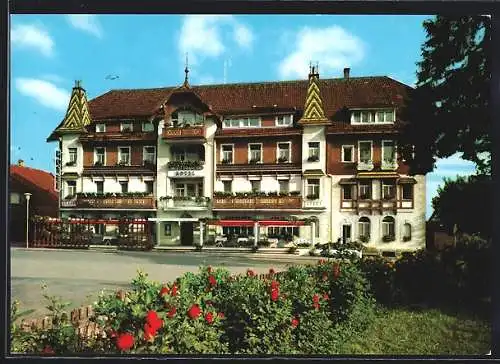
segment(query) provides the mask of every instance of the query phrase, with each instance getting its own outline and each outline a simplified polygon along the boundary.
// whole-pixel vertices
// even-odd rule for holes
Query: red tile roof
[[[56,200],[58,199],[58,194],[54,187],[54,175],[45,171],[16,165],[10,165],[10,176],[19,180],[25,183],[33,186],[38,189],[45,191]]]
[[[226,114],[252,110],[252,106],[263,107],[277,105],[278,108],[295,108],[303,110],[308,83],[308,80],[286,81],[197,86],[191,87],[217,114]],[[325,79],[319,81],[326,116],[332,119],[335,113],[343,108],[368,107],[401,106],[410,87],[387,77],[361,77],[345,79]],[[174,87],[167,88],[116,90],[112,90],[89,101],[90,111],[93,120],[99,120],[126,117],[139,117],[150,116],[160,104],[164,102]]]

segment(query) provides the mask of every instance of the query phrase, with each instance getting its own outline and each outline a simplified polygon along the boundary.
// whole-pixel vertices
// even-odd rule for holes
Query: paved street
[[[114,291],[120,288],[128,288],[130,282],[140,269],[148,273],[150,278],[157,281],[168,282],[189,271],[197,273],[199,265],[211,265],[215,267],[224,267],[235,273],[245,272],[247,268],[251,268],[260,273],[267,272],[270,267],[279,270],[299,259],[292,256],[277,259],[259,256],[258,259],[249,253],[225,255],[217,255],[213,253],[194,252],[186,253],[162,252],[138,252],[64,251],[28,250],[16,248],[11,250],[11,293],[12,299],[18,299],[21,303],[21,309],[37,309],[30,317],[41,317],[46,312],[44,299],[41,294],[41,287],[43,283],[47,284],[49,294],[61,296],[66,301],[72,301],[71,307],[77,307],[94,302],[100,290],[105,289]]]

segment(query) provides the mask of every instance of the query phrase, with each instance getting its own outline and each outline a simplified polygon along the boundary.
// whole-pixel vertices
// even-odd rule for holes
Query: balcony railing
[[[189,160],[179,161],[173,160],[175,161],[169,161],[167,165],[168,169],[171,170],[199,170],[203,169],[204,165],[204,161],[200,160]]]
[[[154,132],[131,131],[122,133],[117,132],[91,133],[85,134],[80,136],[79,139],[82,142],[97,142],[120,141],[155,141],[157,137],[156,133]]]
[[[193,125],[195,126],[183,127],[166,127],[163,129],[162,136],[165,139],[201,139],[205,138],[205,125]]]
[[[373,161],[369,160],[367,161],[362,161],[358,162],[357,166],[357,170],[362,171],[369,171],[373,169],[374,167]]]
[[[160,198],[160,206],[165,210],[173,209],[192,210],[203,210],[208,208],[210,204],[210,199],[205,197],[189,196],[184,197],[176,197]]]
[[[213,209],[300,209],[302,205],[302,200],[301,196],[274,196],[252,197],[239,197],[214,197],[213,204]]]
[[[384,170],[395,170],[398,168],[398,164],[396,160],[392,161],[382,161],[381,165],[381,169]]]
[[[312,199],[308,198],[303,200],[303,208],[325,208],[325,205],[323,200],[321,199]]]
[[[102,208],[104,209],[108,208],[129,209],[155,209],[155,200],[153,196],[143,197],[126,196],[114,197],[85,197],[79,196],[74,198],[61,201],[61,207],[90,208]]]

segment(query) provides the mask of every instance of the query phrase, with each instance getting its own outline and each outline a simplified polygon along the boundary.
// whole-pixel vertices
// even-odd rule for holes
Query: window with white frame
[[[65,197],[74,197],[76,194],[76,181],[74,180],[69,180],[71,181],[66,181],[67,191],[67,196]]]
[[[291,160],[290,156],[291,148],[291,144],[290,142],[286,142],[284,143],[278,143],[278,162],[288,162]]]
[[[402,187],[402,199],[405,200],[412,200],[413,198],[413,184],[403,184]]]
[[[142,123],[142,131],[145,132],[149,132],[154,131],[154,124],[151,122],[147,121]]]
[[[279,115],[281,116],[277,116],[275,120],[276,126],[288,126],[292,125],[293,119],[293,115]]]
[[[278,180],[279,186],[279,192],[282,193],[288,193],[289,191],[289,180]]]
[[[193,197],[202,196],[203,194],[203,184],[195,183],[176,182],[174,188],[175,192],[175,196],[182,197]]]
[[[309,157],[308,160],[311,161],[315,161],[319,160],[319,151],[320,143],[318,142],[309,142],[308,145],[308,153]]]
[[[369,240],[370,236],[370,221],[368,217],[364,216],[358,220],[358,235],[361,241],[365,242]]]
[[[318,199],[320,195],[320,180],[318,179],[307,179],[307,197],[310,199]]]
[[[262,161],[262,144],[258,143],[259,144],[249,144],[249,162],[252,163],[261,163]]]
[[[154,185],[153,181],[144,181],[145,187],[145,191],[148,195],[152,195],[153,193]]]
[[[118,150],[118,159],[120,164],[129,165],[130,165],[130,147],[119,147]]]
[[[362,123],[360,124],[373,123],[393,123],[395,119],[395,109],[389,109],[387,110],[356,110],[352,111],[351,116],[351,121],[353,124]]]
[[[120,127],[121,132],[129,132],[133,131],[133,123],[131,122],[121,122]]]
[[[95,181],[96,189],[96,193],[101,194],[105,193],[104,192],[104,181]]]
[[[252,180],[250,181],[251,185],[251,188],[252,192],[260,192],[261,190],[261,180]]]
[[[395,161],[396,159],[396,150],[394,141],[390,140],[386,140],[382,141],[382,161],[386,163],[391,163]]]
[[[233,117],[231,118],[225,119],[223,122],[223,127],[226,128],[239,128],[260,127],[261,125],[261,118],[259,117],[243,117],[239,118],[237,117]]]
[[[94,150],[94,164],[106,165],[105,164],[105,148],[103,147],[96,147]]]
[[[360,182],[359,185],[359,198],[362,199],[371,199],[371,181],[366,181],[368,182]]]
[[[69,162],[71,164],[76,164],[77,160],[77,148],[68,148]]]
[[[396,186],[394,182],[395,181],[386,180],[382,180],[382,195],[383,199],[391,199],[395,198],[395,190]]]
[[[347,185],[342,185],[342,199],[345,200],[352,200],[353,192],[352,194],[353,186],[349,184]]]
[[[393,217],[391,216],[387,216],[383,218],[382,223],[382,230],[383,236],[389,238],[394,239],[395,235],[395,221]]]
[[[359,144],[359,161],[362,163],[371,163],[372,161],[372,142],[370,141],[360,141]]]
[[[154,164],[155,162],[155,147],[153,146],[145,146],[143,149],[143,162],[148,162],[146,163]]]
[[[227,144],[221,146],[222,152],[222,156],[221,162],[224,163],[233,163],[233,145]]]
[[[96,134],[97,133],[104,133],[106,130],[106,125],[103,123],[99,123],[95,125]]]
[[[227,181],[222,181],[223,185],[223,189],[225,193],[232,193],[232,181],[230,180],[225,180]]]
[[[352,145],[343,145],[342,148],[342,162],[351,163],[349,162],[354,162],[354,146]]]
[[[411,231],[411,224],[407,222],[403,225],[403,240],[406,241],[410,241],[411,239],[412,232]]]

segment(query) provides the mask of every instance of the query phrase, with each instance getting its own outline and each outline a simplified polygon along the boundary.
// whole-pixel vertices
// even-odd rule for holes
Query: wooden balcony
[[[98,197],[94,198],[82,197],[77,197],[70,200],[61,200],[61,207],[72,208],[87,208],[104,209],[108,208],[119,209],[155,209],[155,201],[154,197]]]
[[[297,173],[301,173],[302,169],[300,163],[267,163],[251,164],[216,164],[216,171],[218,174],[225,173],[244,174],[253,172],[257,173],[270,172],[282,172]]]
[[[291,209],[301,209],[302,205],[302,200],[301,196],[265,196],[261,197],[214,197],[213,202],[213,209],[243,209],[251,210],[258,209],[282,209],[286,210]]]
[[[139,131],[135,132],[134,131],[130,132],[114,132],[94,133],[90,133],[83,135],[79,137],[80,142],[93,143],[100,143],[120,141],[132,142],[137,141],[142,141],[155,142],[157,138],[157,134],[154,132],[145,132]]]
[[[382,214],[387,211],[395,213],[397,212],[397,203],[396,199],[384,199],[380,200],[364,199],[358,199],[360,200],[342,201],[342,208],[350,208],[355,209],[357,214],[361,211],[366,211],[372,214],[375,212]]]
[[[188,141],[205,141],[205,125],[195,125],[197,126],[183,127],[164,127],[162,134],[162,138],[169,142],[181,141],[179,142]]]
[[[92,175],[143,175],[154,176],[156,173],[156,164],[148,163],[144,163],[140,165],[100,165],[84,165],[84,169],[82,174],[85,176]]]

